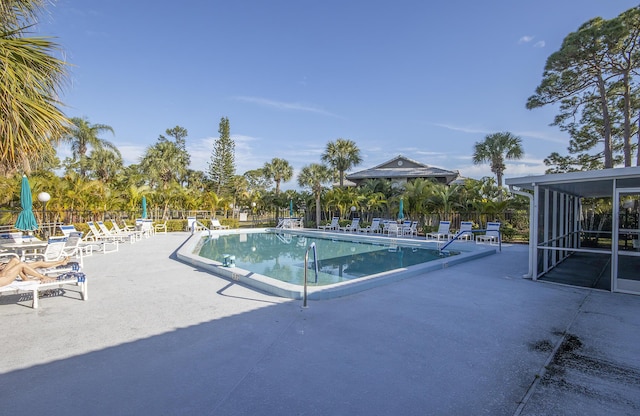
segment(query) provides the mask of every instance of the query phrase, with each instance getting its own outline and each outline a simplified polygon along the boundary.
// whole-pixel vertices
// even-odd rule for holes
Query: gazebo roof
[[[350,180],[376,179],[381,178],[399,179],[406,178],[419,178],[440,177],[447,178],[447,183],[459,176],[457,172],[429,166],[400,155],[388,161],[369,169],[364,170],[346,175],[346,178]]]

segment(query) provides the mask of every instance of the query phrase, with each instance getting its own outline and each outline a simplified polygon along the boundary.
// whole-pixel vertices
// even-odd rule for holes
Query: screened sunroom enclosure
[[[530,199],[530,267],[531,278],[627,293],[640,294],[640,167],[623,168],[556,174],[505,179],[512,190],[527,193]]]

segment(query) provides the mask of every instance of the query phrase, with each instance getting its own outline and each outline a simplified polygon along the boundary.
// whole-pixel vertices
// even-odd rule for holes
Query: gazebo
[[[514,193],[527,196],[530,200],[529,272],[530,278],[640,295],[640,167],[621,168],[542,175],[506,179],[506,183]]]

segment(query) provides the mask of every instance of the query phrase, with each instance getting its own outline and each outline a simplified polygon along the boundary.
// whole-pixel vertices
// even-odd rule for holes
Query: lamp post
[[[255,229],[256,221],[256,203],[255,201],[251,203],[253,216],[253,226]]]
[[[351,209],[351,220],[353,220],[356,209],[356,207],[355,206],[351,206],[350,211]]]
[[[44,225],[44,224],[46,220],[46,207],[47,203],[50,199],[50,195],[46,192],[40,192],[37,197],[39,201],[43,204],[43,212],[42,217],[43,229],[42,227],[43,234],[45,238],[48,238],[49,232],[48,228],[47,226],[47,231],[45,234]]]

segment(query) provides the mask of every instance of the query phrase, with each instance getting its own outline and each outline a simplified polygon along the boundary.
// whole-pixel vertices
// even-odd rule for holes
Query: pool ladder
[[[316,243],[311,243],[307,248],[305,252],[304,263],[304,282],[303,303],[303,307],[306,308],[307,306],[307,297],[308,275],[308,269],[309,251],[313,251],[315,270],[315,281],[317,284],[318,278],[318,264],[316,247]]]

